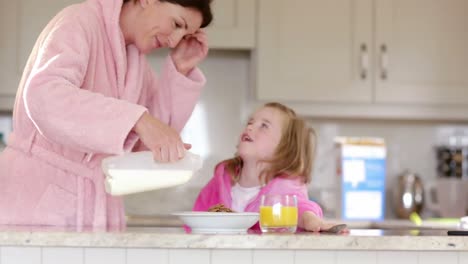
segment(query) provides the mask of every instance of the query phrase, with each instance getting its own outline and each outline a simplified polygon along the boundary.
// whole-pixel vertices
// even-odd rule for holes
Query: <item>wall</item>
[[[335,190],[337,179],[335,171],[334,147],[333,140],[334,136],[353,136],[380,137],[384,138],[387,146],[387,177],[386,186],[387,192],[386,217],[394,218],[394,199],[392,191],[397,183],[397,177],[407,169],[418,174],[424,184],[428,185],[428,183],[436,178],[436,165],[435,146],[446,143],[448,137],[468,131],[468,126],[461,124],[451,124],[424,122],[396,121],[387,122],[381,121],[365,121],[361,120],[335,121],[311,120],[310,124],[316,131],[318,135],[318,143],[316,165],[311,192],[317,199],[321,198],[316,188],[327,190],[322,198],[334,199],[334,195],[328,195]],[[334,202],[327,204],[332,210]],[[431,212],[423,211],[424,215],[431,215]]]

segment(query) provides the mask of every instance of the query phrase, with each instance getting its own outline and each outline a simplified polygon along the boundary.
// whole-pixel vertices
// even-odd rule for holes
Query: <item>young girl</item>
[[[218,204],[222,204],[238,212],[258,212],[261,196],[268,193],[281,194],[293,194],[297,196],[299,216],[298,227],[313,232],[326,231],[333,225],[322,220],[322,210],[318,204],[309,200],[306,186],[310,181],[316,139],[314,131],[308,127],[304,120],[298,117],[293,110],[279,103],[267,103],[251,116],[246,127],[240,137],[237,147],[237,153],[234,158],[223,161],[216,166],[214,176],[210,181],[201,191],[194,205],[193,211],[206,211],[211,207]]]

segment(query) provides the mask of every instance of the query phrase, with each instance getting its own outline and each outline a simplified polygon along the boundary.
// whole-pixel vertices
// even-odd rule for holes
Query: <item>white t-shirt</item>
[[[262,186],[250,187],[242,187],[237,183],[233,186],[231,190],[232,200],[232,209],[237,212],[244,212],[245,207],[257,196],[260,191],[261,187]]]

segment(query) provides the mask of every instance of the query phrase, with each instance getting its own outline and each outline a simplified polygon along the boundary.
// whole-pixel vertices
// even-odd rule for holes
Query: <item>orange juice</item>
[[[289,206],[282,206],[278,207],[274,206],[260,206],[260,225],[264,227],[293,227],[297,226],[298,220],[298,211],[297,207]]]

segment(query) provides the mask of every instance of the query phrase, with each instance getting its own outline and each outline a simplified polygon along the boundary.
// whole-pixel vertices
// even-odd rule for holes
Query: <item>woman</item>
[[[183,157],[186,147],[178,135],[191,114],[205,81],[203,74],[195,66],[206,57],[208,50],[206,36],[200,28],[206,27],[211,21],[210,0],[89,0],[62,10],[46,27],[39,37],[27,63],[19,87],[14,112],[14,127],[7,148],[0,157],[0,225],[44,225],[122,229],[125,225],[122,200],[105,194],[100,163],[106,156],[119,154],[139,148],[149,148],[153,153],[156,160],[164,162],[174,161]],[[156,78],[144,55],[160,47],[168,47],[172,49],[166,61],[160,77]]]

